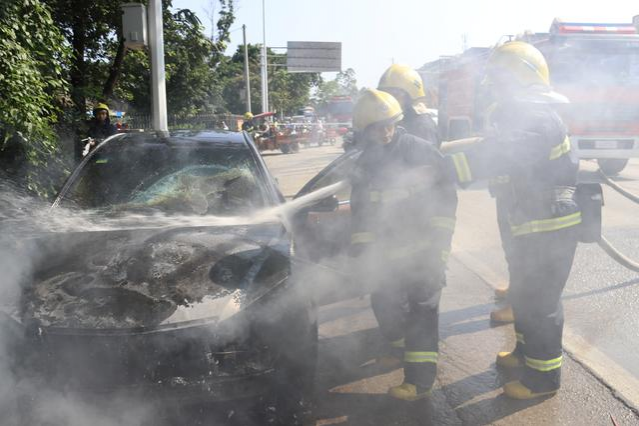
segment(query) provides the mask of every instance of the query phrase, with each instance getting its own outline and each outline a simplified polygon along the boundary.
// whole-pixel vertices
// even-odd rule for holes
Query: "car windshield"
[[[65,202],[87,209],[98,209],[134,211],[160,210],[170,214],[231,215],[246,214],[265,205],[265,193],[257,176],[257,165],[244,145],[212,143],[176,142],[166,143],[155,141],[147,143],[130,143],[124,138],[113,141],[96,152],[77,177],[64,198]]]

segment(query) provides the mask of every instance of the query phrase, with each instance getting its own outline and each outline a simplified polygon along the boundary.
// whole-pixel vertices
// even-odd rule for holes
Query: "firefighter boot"
[[[508,368],[516,368],[523,367],[524,363],[520,356],[516,352],[499,352],[496,358],[496,365],[501,367]]]
[[[494,293],[496,298],[499,299],[505,299],[507,296],[509,292],[509,287],[505,287],[503,288],[495,288]]]
[[[405,344],[405,339],[401,338],[390,343],[390,347],[387,353],[381,355],[376,358],[375,363],[379,366],[385,369],[393,369],[401,367],[403,363],[403,355]]]
[[[504,394],[509,397],[514,399],[525,400],[533,399],[544,396],[551,395],[555,394],[559,389],[555,389],[550,391],[539,392],[535,392],[531,390],[524,385],[519,381],[511,381],[513,382],[506,383],[503,388],[504,390]]]
[[[491,321],[501,323],[510,323],[514,322],[514,315],[512,307],[509,305],[502,308],[496,309],[491,312],[490,317]]]
[[[431,395],[431,389],[426,389],[424,390],[420,389],[415,385],[408,383],[403,383],[403,384],[389,388],[388,394],[392,397],[400,400],[409,401],[415,401],[427,398]]]

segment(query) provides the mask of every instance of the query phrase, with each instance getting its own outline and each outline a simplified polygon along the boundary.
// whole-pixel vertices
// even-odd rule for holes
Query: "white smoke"
[[[105,217],[98,212],[73,210],[58,207],[52,210],[47,203],[33,199],[6,185],[0,187],[0,287],[0,379],[0,417],[3,425],[40,424],[79,426],[89,424],[97,426],[134,425],[144,424],[155,416],[155,409],[126,398],[112,398],[97,405],[87,403],[73,395],[62,394],[41,384],[38,378],[25,377],[14,369],[15,356],[13,352],[24,330],[19,327],[20,311],[20,300],[23,284],[31,282],[31,277],[40,260],[41,252],[36,242],[38,236],[51,233],[63,235],[68,232],[90,232],[133,229],[158,229],[211,226],[225,226],[280,222],[290,229],[293,216],[300,210],[316,203],[342,189],[344,184],[340,182],[288,203],[260,211],[247,217],[184,216],[126,214],[118,217]]]

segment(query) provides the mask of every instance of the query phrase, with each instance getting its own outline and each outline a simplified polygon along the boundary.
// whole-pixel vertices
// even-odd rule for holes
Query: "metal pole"
[[[243,34],[244,52],[244,72],[246,95],[246,112],[252,112],[251,107],[250,80],[249,67],[249,60],[247,44],[246,39],[246,25],[242,25]]]
[[[269,112],[268,91],[268,72],[267,67],[268,63],[267,54],[266,38],[265,15],[265,0],[262,0],[263,12],[263,36],[262,55],[262,59],[261,63],[262,67],[262,112]]]
[[[149,13],[148,17],[149,37],[149,46],[151,60],[152,92],[152,125],[154,130],[168,133],[166,92],[165,83],[165,71],[163,33],[162,0],[149,0]]]

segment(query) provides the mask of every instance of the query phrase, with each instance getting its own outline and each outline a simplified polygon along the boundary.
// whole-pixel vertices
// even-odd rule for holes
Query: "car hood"
[[[20,320],[24,323],[36,323],[39,327],[94,330],[143,330],[169,328],[181,324],[224,321],[242,311],[287,282],[290,269],[289,253],[290,243],[289,236],[280,224],[205,228],[187,228],[164,230],[136,230],[64,234],[49,236],[39,241],[40,255],[36,267],[33,281],[25,287],[22,297]]]

